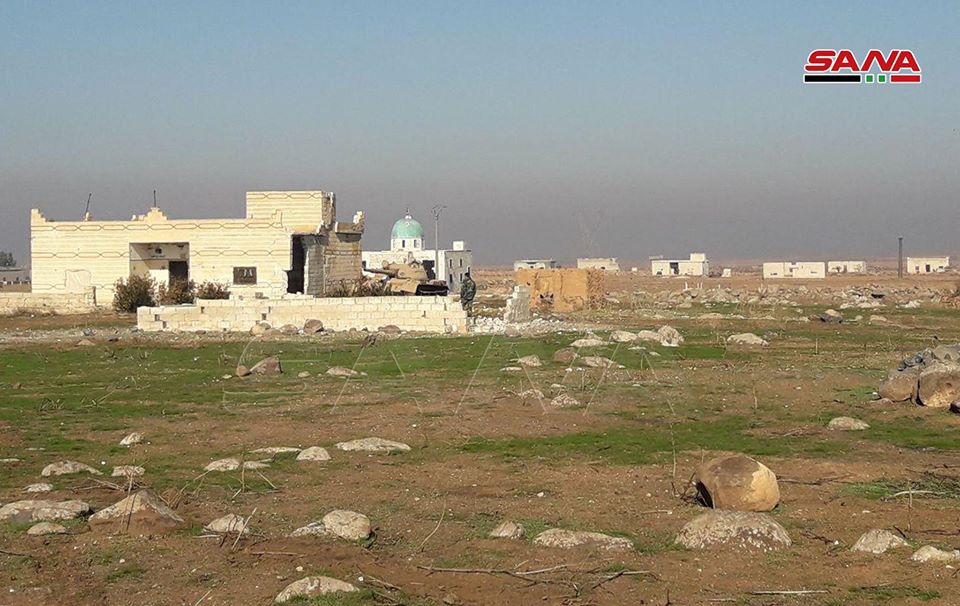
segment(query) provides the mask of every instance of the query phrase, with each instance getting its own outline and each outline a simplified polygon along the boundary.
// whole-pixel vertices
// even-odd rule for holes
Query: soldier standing
[[[469,272],[467,272],[462,282],[460,292],[460,299],[463,309],[467,311],[469,317],[471,314],[473,301],[476,295],[477,285],[473,280]]]

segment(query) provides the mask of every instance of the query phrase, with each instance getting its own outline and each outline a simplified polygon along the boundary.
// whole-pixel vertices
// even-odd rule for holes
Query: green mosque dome
[[[391,239],[423,239],[423,229],[420,223],[407,214],[393,225]]]

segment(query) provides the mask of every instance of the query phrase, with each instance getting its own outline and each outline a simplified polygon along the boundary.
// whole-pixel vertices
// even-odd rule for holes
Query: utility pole
[[[901,235],[898,239],[898,278],[903,278],[903,238]]]
[[[440,217],[442,210],[446,208],[446,205],[436,204],[432,209],[432,213],[435,219],[435,252],[434,279],[440,280],[440,274],[439,270],[440,266],[439,253],[440,249],[439,242],[439,229]]]
[[[159,208],[157,202],[157,191],[155,188],[153,191],[153,208]]]

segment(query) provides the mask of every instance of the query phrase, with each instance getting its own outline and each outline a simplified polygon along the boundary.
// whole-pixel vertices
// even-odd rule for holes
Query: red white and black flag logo
[[[910,50],[893,49],[885,53],[876,49],[869,50],[861,63],[850,49],[818,49],[811,52],[804,67],[804,83],[875,83],[879,84],[890,83],[905,83],[920,84],[922,78],[921,69],[914,53]]]

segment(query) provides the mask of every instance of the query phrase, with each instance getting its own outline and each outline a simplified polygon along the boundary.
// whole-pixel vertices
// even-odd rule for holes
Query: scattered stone
[[[208,523],[204,528],[207,531],[219,534],[249,534],[249,530],[243,517],[236,514],[227,514]]]
[[[17,458],[0,458],[0,464],[8,464],[17,463],[21,460]]]
[[[331,458],[327,450],[322,447],[317,446],[305,449],[301,451],[296,458],[297,461],[329,461]]]
[[[239,469],[240,465],[239,459],[235,458],[225,458],[223,459],[217,460],[210,463],[204,468],[204,471],[211,472],[215,471],[222,472],[233,471]]]
[[[920,373],[917,394],[918,403],[930,407],[941,407],[946,408],[960,397],[960,364],[951,362],[935,362],[925,367]]]
[[[596,368],[614,368],[621,369],[625,367],[608,358],[599,356],[583,356],[579,358],[583,365]]]
[[[570,344],[570,347],[577,349],[586,348],[601,347],[606,345],[606,342],[595,337],[585,337],[577,340]]]
[[[888,319],[881,315],[871,315],[868,320],[869,324],[877,325],[878,324],[884,325],[890,323]]]
[[[115,466],[110,477],[122,477],[131,478],[142,477],[146,470],[140,466]]]
[[[910,546],[905,539],[898,535],[885,529],[873,529],[864,533],[851,548],[851,551],[869,553],[877,555],[882,554],[891,549]]]
[[[553,362],[566,365],[570,365],[577,359],[578,355],[577,351],[571,348],[564,348],[557,351],[553,356]]]
[[[350,541],[356,541],[368,539],[372,532],[372,526],[367,516],[356,512],[344,510],[336,510],[329,513],[319,522],[314,522],[291,533],[290,537],[319,536],[335,536]]]
[[[565,393],[561,393],[551,400],[551,405],[557,408],[573,408],[578,407],[582,404],[575,398]]]
[[[61,501],[61,502],[46,500],[23,500],[6,504],[0,508],[0,521],[27,522],[38,522],[75,519],[88,512],[90,508],[86,502],[75,500]]]
[[[303,332],[306,334],[318,334],[324,332],[324,325],[322,321],[315,319],[310,319],[305,322],[303,328]]]
[[[663,325],[657,332],[660,338],[661,345],[667,347],[679,347],[684,341],[684,337],[674,328],[668,325]]]
[[[49,492],[53,490],[53,485],[46,483],[36,483],[28,485],[24,488],[23,492],[30,493],[42,493]]]
[[[882,382],[878,389],[878,394],[881,398],[885,398],[895,402],[900,402],[911,401],[915,399],[917,392],[920,372],[919,368],[907,368],[902,371],[891,370],[887,379]]]
[[[84,347],[88,347],[95,346],[94,342],[87,339],[82,339],[77,342],[77,346]]]
[[[244,461],[243,465],[243,469],[248,470],[256,470],[260,469],[269,468],[271,462],[267,461]]]
[[[287,324],[280,327],[279,330],[280,334],[287,336],[291,336],[300,334],[300,328],[291,324]]]
[[[102,475],[100,471],[88,465],[73,461],[65,461],[47,465],[41,472],[41,476],[45,477],[67,475],[81,473],[88,473],[94,475]]]
[[[613,331],[610,335],[610,341],[617,343],[631,343],[638,340],[638,336],[634,333],[626,331],[619,330]]]
[[[732,345],[755,346],[764,347],[769,345],[768,341],[752,333],[742,333],[738,334],[732,335],[726,339],[727,343]]]
[[[393,336],[400,335],[403,331],[397,326],[392,324],[384,326],[378,328],[378,330],[381,334]]]
[[[518,396],[522,399],[529,399],[534,398],[540,400],[544,399],[544,394],[541,390],[534,388],[530,388],[519,393]]]
[[[297,378],[301,379],[305,379],[311,377],[311,373],[308,371],[300,371],[302,372],[298,373]]]
[[[272,329],[271,325],[265,322],[257,322],[250,330],[250,334],[253,336],[262,336],[268,333]]]
[[[820,321],[826,323],[843,323],[843,315],[839,312],[833,309],[826,309],[819,317]]]
[[[926,545],[917,550],[911,557],[911,560],[922,563],[937,562],[954,562],[960,560],[960,551],[945,551],[929,545]]]
[[[393,452],[397,451],[404,452],[412,450],[409,445],[376,437],[372,437],[337,443],[336,446],[339,450],[346,451],[385,452]]]
[[[676,538],[675,543],[689,549],[703,549],[715,546],[726,546],[740,549],[759,550],[765,552],[774,551],[790,546],[792,542],[785,529],[767,514],[752,512],[715,510],[700,515],[685,525]]]
[[[498,538],[516,540],[520,539],[525,535],[525,530],[523,526],[508,520],[502,522],[488,534],[490,538]]]
[[[322,596],[337,593],[346,593],[359,591],[356,586],[333,578],[321,576],[316,576],[305,578],[291,583],[276,596],[275,603],[285,603],[294,599],[304,597]]]
[[[274,456],[280,454],[300,453],[302,449],[294,447],[265,447],[252,450],[251,454]]]
[[[120,441],[120,445],[128,447],[139,444],[143,441],[143,435],[139,432],[133,432],[125,437]]]
[[[242,365],[238,365],[235,371],[235,375],[242,378],[250,375],[250,370],[246,366]]]
[[[753,459],[741,454],[735,454],[715,458],[701,465],[696,471],[694,479],[696,484],[700,501],[709,507],[716,509],[759,512],[770,511],[776,507],[780,499],[780,493],[776,476],[770,469]]]
[[[520,366],[508,366],[500,369],[501,372],[522,372],[524,369]]]
[[[113,531],[146,534],[171,530],[181,527],[184,523],[183,519],[160,499],[152,493],[146,490],[141,490],[108,507],[101,510],[88,519],[92,530],[108,532]]]
[[[249,369],[249,375],[264,376],[275,376],[279,375],[283,372],[280,360],[275,355],[262,360]]]
[[[32,526],[27,530],[27,534],[33,536],[42,536],[54,534],[67,534],[68,532],[67,528],[59,524],[48,522],[42,522]]]
[[[828,429],[842,431],[862,431],[870,428],[870,426],[865,422],[861,420],[849,417],[841,416],[833,419],[827,424]]]
[[[646,342],[653,342],[660,343],[661,339],[660,335],[657,331],[645,330],[640,330],[636,335],[636,340]]]
[[[516,360],[520,366],[529,367],[541,367],[543,364],[539,356],[535,355],[530,355],[521,357]]]
[[[357,371],[344,367],[332,367],[325,373],[330,376],[341,377],[351,377],[366,376],[366,373]]]
[[[584,531],[574,531],[562,529],[551,529],[543,532],[533,539],[533,543],[540,546],[568,549],[582,547],[611,551],[627,551],[633,549],[633,543],[629,539],[621,537],[615,537],[600,533]]]

